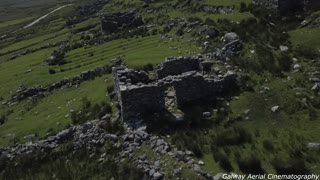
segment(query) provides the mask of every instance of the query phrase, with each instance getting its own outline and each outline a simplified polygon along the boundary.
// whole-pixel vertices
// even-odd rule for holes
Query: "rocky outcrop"
[[[61,45],[58,50],[55,50],[45,61],[49,66],[60,65],[66,64],[66,62],[64,58],[65,53],[70,49],[70,45],[68,44],[64,45]]]
[[[243,47],[241,42],[237,34],[232,32],[229,33],[226,33],[222,39],[223,41],[223,46],[222,48],[218,48],[213,52],[208,54],[209,57],[214,59],[226,61],[227,57],[238,56]]]
[[[206,65],[205,69],[208,69],[211,64],[207,62],[203,64],[203,60],[202,57],[180,57],[178,58],[168,58],[165,62],[161,63],[157,69],[158,79],[152,81],[148,80],[145,72],[132,70],[125,67],[125,66],[113,68],[113,74],[116,94],[121,108],[121,113],[123,120],[128,121],[143,118],[143,116],[152,113],[159,113],[165,110],[166,104],[165,99],[165,91],[169,88],[173,88],[175,92],[177,107],[181,108],[186,104],[194,101],[203,100],[208,100],[219,96],[223,96],[238,88],[238,75],[231,73],[218,77],[212,77],[207,75],[203,75],[204,72],[201,73],[202,65]],[[144,74],[142,80],[138,80],[133,81],[132,75],[138,75]],[[137,76],[133,76],[138,79]]]
[[[116,32],[128,29],[130,29],[144,25],[144,23],[142,18],[139,14],[131,13],[118,13],[110,15],[105,15],[101,16],[101,27],[103,32],[107,34],[111,34]]]

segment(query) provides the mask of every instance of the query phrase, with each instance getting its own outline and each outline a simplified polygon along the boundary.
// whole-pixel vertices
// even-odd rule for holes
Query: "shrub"
[[[294,52],[296,56],[300,56],[308,59],[312,59],[316,58],[320,56],[320,55],[319,51],[318,53],[317,50],[309,47],[303,46],[297,46],[299,47],[295,48]]]
[[[287,174],[293,174],[297,175],[302,174],[309,174],[310,172],[310,171],[307,167],[305,161],[302,159],[292,159],[286,162],[282,161],[284,160],[275,159],[272,164],[277,173],[280,174],[286,175]]]
[[[280,66],[279,68],[284,71],[289,71],[291,67],[293,62],[290,56],[286,54],[283,54],[283,52],[279,58],[278,57],[279,66]]]
[[[184,34],[183,28],[181,27],[179,27],[176,32],[176,35],[179,36],[183,36]]]
[[[6,118],[3,114],[0,118],[0,125],[4,124],[6,120]]]
[[[153,71],[154,69],[153,65],[149,63],[145,65],[144,64],[143,69],[145,71]]]
[[[107,88],[107,91],[109,95],[114,91],[114,86],[113,85],[109,85]]]
[[[152,35],[154,35],[158,34],[158,29],[153,29],[151,32]]]
[[[274,149],[274,147],[271,141],[269,140],[264,140],[263,143],[263,147],[268,151],[273,151]]]
[[[49,74],[55,74],[57,72],[53,69],[49,69]]]
[[[265,172],[262,167],[260,159],[256,156],[252,155],[248,158],[241,158],[237,160],[237,165],[238,163],[239,168],[243,173],[248,174],[264,174]]]
[[[240,4],[240,12],[244,12],[247,11],[247,7],[246,3],[242,2]]]
[[[226,171],[229,172],[233,171],[233,168],[231,163],[226,155],[222,155],[220,158],[219,163],[220,167]]]
[[[216,22],[210,18],[206,18],[204,23],[207,25],[214,25],[212,26],[216,25]]]
[[[163,34],[169,33],[171,30],[168,26],[165,26],[162,31]]]
[[[319,116],[318,115],[318,111],[313,107],[309,107],[308,109],[309,119],[312,120],[317,120]]]
[[[172,143],[176,145],[179,149],[187,149],[191,151],[195,154],[196,157],[200,158],[204,155],[203,154],[201,147],[201,144],[204,144],[204,141],[195,134],[191,132],[192,133],[187,133],[183,132],[171,137],[172,138]]]
[[[220,146],[239,145],[252,142],[252,136],[249,132],[242,128],[233,128],[235,129],[227,130],[223,131],[223,132],[218,134],[215,140],[216,144],[216,145]]]

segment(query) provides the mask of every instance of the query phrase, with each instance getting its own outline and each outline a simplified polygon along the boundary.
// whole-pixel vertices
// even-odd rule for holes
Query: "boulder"
[[[205,163],[201,160],[199,160],[198,163],[200,165],[205,165]]]
[[[279,110],[279,106],[273,106],[271,109],[271,111],[275,113],[276,112]]]
[[[210,112],[203,112],[202,115],[204,118],[208,118],[213,114]]]
[[[230,33],[226,33],[224,36],[224,40],[226,44],[227,43],[237,40],[239,40],[239,36],[237,34],[233,32],[228,32]]]
[[[155,180],[159,180],[163,179],[163,174],[159,172],[157,172],[153,174],[152,179]]]
[[[297,70],[301,69],[301,65],[297,64],[296,63],[293,67],[294,70]]]

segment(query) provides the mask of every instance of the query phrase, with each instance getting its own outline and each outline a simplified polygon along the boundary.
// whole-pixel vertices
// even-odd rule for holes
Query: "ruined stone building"
[[[253,4],[256,5],[257,5],[279,12],[279,14],[284,15],[301,11],[303,11],[305,7],[305,4],[309,2],[311,0],[253,0]]]
[[[211,62],[205,61],[200,57],[182,57],[178,58],[170,58],[158,66],[157,71],[157,80],[149,80],[149,74],[143,71],[139,71],[126,68],[128,67],[117,67],[113,68],[113,74],[115,89],[119,103],[121,107],[121,113],[124,120],[133,120],[141,118],[146,114],[162,112],[162,111],[167,110],[172,112],[176,110],[172,107],[176,107],[178,109],[191,102],[199,100],[206,100],[220,96],[226,95],[228,93],[238,87],[238,76],[235,74],[230,72],[223,76],[217,77],[212,77],[208,75],[204,75],[203,71],[211,68],[212,64]]]

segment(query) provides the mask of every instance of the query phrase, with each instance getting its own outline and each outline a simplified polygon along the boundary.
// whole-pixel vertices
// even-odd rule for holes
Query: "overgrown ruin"
[[[159,113],[164,111],[175,112],[180,111],[177,109],[173,109],[172,106],[179,108],[179,109],[188,103],[201,100],[209,100],[217,97],[224,96],[238,88],[238,76],[230,71],[223,76],[215,77],[208,75],[207,71],[211,69],[212,63],[208,61],[204,61],[202,57],[189,57],[169,58],[157,67],[157,76],[156,80],[151,80],[147,72],[130,69],[124,66],[113,68],[113,74],[116,94],[121,108],[121,113],[124,121],[129,120],[133,120],[143,118],[143,116],[152,113]]]

